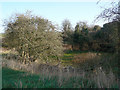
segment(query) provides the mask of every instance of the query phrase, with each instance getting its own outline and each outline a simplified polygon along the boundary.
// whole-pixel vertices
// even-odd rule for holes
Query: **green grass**
[[[65,78],[67,77],[62,77],[62,83],[59,83],[59,81],[58,76],[51,76],[51,77],[44,75],[39,75],[31,74],[26,72],[14,70],[7,68],[4,67],[2,70],[2,77],[3,75],[2,80],[3,78],[2,82],[3,86],[1,87],[6,88],[71,88],[75,87],[79,88],[82,87],[80,88],[84,87],[82,88],[86,87],[90,88],[91,87],[95,87],[95,85],[91,82],[88,81],[90,80],[79,78],[81,77],[72,77],[69,79]]]
[[[108,53],[105,53],[100,56],[100,58],[96,57],[92,59],[86,60],[85,61],[78,64],[72,62],[75,58],[75,56],[81,56],[81,54],[83,58],[86,57],[87,52],[73,51],[69,51],[65,53],[62,59],[62,64],[65,65],[78,65],[81,69],[85,70],[85,76],[83,77],[79,76],[75,76],[69,77],[69,75],[66,76],[62,75],[60,80],[59,73],[56,74],[58,75],[49,75],[49,73],[45,74],[32,74],[28,72],[25,72],[11,69],[4,67],[3,66],[2,73],[2,78],[3,88],[95,88],[100,87],[95,83],[98,83],[98,81],[94,81],[92,77],[90,77],[90,74],[93,74],[97,79],[97,76],[90,72],[88,71],[91,71],[92,68],[93,70],[97,68],[102,67],[102,69],[106,71],[106,73],[109,73],[110,70],[117,76],[120,71],[120,68],[117,67],[118,65],[117,61],[118,63],[117,55]],[[115,83],[118,81],[115,81],[113,85],[112,85],[108,87],[114,88],[118,88],[118,85]],[[103,83],[105,79],[108,80],[105,78],[103,81]],[[104,87],[106,87],[105,85]]]
[[[117,55],[113,53],[105,53],[101,52],[101,56],[96,56],[98,57],[91,58],[91,56],[89,56],[89,53],[86,51],[82,52],[84,51],[66,51],[62,59],[62,63],[64,66],[71,65],[75,67],[79,67],[85,70],[90,71],[91,69],[94,70],[95,68],[102,67],[104,70],[109,71],[112,69],[113,73],[115,73],[117,75],[119,72],[120,74],[119,70],[120,72],[120,68],[118,68],[118,55]],[[75,61],[77,58],[75,57],[78,57],[78,62],[79,60],[80,62],[81,63],[76,62],[72,62]],[[95,52],[90,52],[93,53],[97,53]],[[84,59],[84,61],[81,60]],[[88,56],[88,59],[87,57]]]
[[[71,51],[72,50],[68,50],[64,52],[67,54],[73,54],[71,55],[83,53],[87,53],[89,51],[81,51],[77,50]]]
[[[46,87],[51,87],[49,86],[53,87],[57,87],[55,84],[57,83],[54,81],[50,83],[47,77],[43,79],[45,79],[46,80],[42,80],[42,77],[41,75],[41,79],[40,77],[39,75],[31,74],[27,72],[19,71],[6,68],[3,68],[2,70],[2,74],[3,78],[2,76],[3,81],[2,79],[3,87],[4,88],[33,88],[37,87],[41,88]],[[39,82],[40,78],[41,80],[41,82],[40,80]],[[50,84],[52,85],[49,85]]]
[[[97,82],[94,81],[93,78],[97,78],[100,79],[98,78],[99,74],[98,76],[90,77],[90,75],[86,73],[84,77],[80,76],[72,76],[66,75],[68,76],[62,75],[64,76],[59,77],[59,73],[58,75],[49,75],[48,73],[46,74],[33,74],[26,72],[15,70],[4,67],[3,66],[2,73],[2,87],[5,88],[99,88],[99,85],[98,87],[97,83],[101,83],[101,81]],[[113,84],[108,88],[118,88],[118,85],[115,81],[114,84]],[[105,82],[103,81],[108,79],[105,78],[103,79],[102,83]],[[107,82],[106,85],[104,86],[104,83],[103,86],[103,87],[108,87],[106,86],[108,84]],[[114,80],[113,77],[112,80]]]

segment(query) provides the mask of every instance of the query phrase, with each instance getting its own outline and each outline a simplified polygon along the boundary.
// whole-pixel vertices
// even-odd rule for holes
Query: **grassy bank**
[[[62,59],[62,64],[65,66],[69,65],[80,68],[87,71],[91,71],[91,70],[93,71],[98,68],[100,67],[104,70],[110,72],[108,71],[112,70],[114,74],[118,75],[119,72],[120,74],[119,70],[120,72],[120,68],[118,66],[118,62],[119,58],[118,60],[118,55],[114,53],[110,53],[98,52],[93,52],[83,51],[85,52],[79,51],[69,51],[65,53]]]
[[[8,68],[4,66],[2,72],[3,76],[2,78],[3,88],[118,88],[119,86],[118,81],[119,83],[118,76],[119,76],[118,74],[120,70],[118,67],[118,61],[117,57],[119,57],[115,54],[109,53],[104,53],[88,52],[70,51],[64,54],[61,65],[65,67],[65,66],[69,66],[76,67],[82,70],[82,71],[79,75],[77,72],[73,72],[73,74],[72,74],[69,72],[63,73],[65,72],[55,72],[54,70],[54,73],[45,72],[40,72],[36,74],[32,74],[29,72],[22,71]],[[9,56],[8,53],[4,53],[2,54],[6,54],[5,57]],[[15,54],[13,52],[12,54],[14,54],[13,56],[13,58]],[[9,62],[8,64],[10,64]],[[4,59],[4,56],[3,57]],[[11,58],[12,60],[12,57]]]
[[[57,77],[59,76],[53,75],[44,75],[40,74],[40,75],[31,74],[26,72],[18,71],[6,68],[3,68],[3,79],[2,84],[3,82],[3,88],[36,88],[34,87],[39,88],[52,88],[67,87],[65,88],[70,87],[68,88],[77,87],[86,87],[84,86],[89,87],[95,87],[86,80],[82,80],[81,78],[73,77],[71,79],[70,78],[68,83],[67,79],[68,81],[68,78],[63,77],[61,78]]]
[[[102,72],[98,72],[98,75],[90,74],[92,75],[87,75],[87,73],[84,74],[84,76],[78,75],[72,76],[74,75],[55,74],[57,75],[53,74],[55,75],[50,74],[46,73],[48,74],[31,74],[27,72],[20,71],[9,69],[4,67],[2,71],[3,75],[2,79],[2,84],[3,88],[118,88],[118,85],[113,74],[111,73],[107,74],[109,75],[104,75],[104,73]]]

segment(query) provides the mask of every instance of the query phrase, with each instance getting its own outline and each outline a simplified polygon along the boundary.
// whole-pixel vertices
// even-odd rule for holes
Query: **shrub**
[[[59,32],[57,32],[57,28],[53,25],[52,24],[51,22],[46,19],[40,17],[34,16],[28,13],[24,14],[21,14],[15,15],[15,17],[6,23],[5,36],[5,41],[7,44],[9,48],[15,48],[15,50],[17,50],[19,54],[22,58],[22,62],[26,63],[27,61],[30,62],[34,61],[38,59],[38,60],[42,60],[46,62],[48,62],[52,60],[59,60],[60,57],[62,53],[62,39]]]

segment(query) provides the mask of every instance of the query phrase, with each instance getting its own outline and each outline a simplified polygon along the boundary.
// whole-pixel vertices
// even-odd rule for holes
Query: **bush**
[[[28,13],[24,14],[19,14],[14,17],[14,18],[7,22],[6,26],[5,35],[5,43],[7,43],[8,47],[11,48],[15,48],[15,50],[17,50],[19,54],[22,58],[22,60],[25,64],[28,60],[29,62],[34,61],[38,59],[38,60],[42,60],[46,62],[48,62],[54,59],[54,60],[58,60],[60,57],[62,53],[62,39],[60,33],[55,30],[57,29],[54,25],[53,26],[51,22],[46,19],[40,17],[34,16]]]

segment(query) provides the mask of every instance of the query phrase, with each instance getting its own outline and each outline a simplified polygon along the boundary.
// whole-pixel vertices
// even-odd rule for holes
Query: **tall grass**
[[[3,61],[3,87],[5,88],[10,87],[15,88],[13,87],[20,88],[120,88],[119,83],[119,79],[118,72],[120,71],[118,67],[116,66],[118,65],[117,61],[118,61],[117,56],[116,54],[100,53],[98,56],[97,54],[99,53],[83,53],[69,52],[71,53],[66,53],[64,57],[63,56],[63,61],[68,61],[66,63],[66,65],[62,65],[64,62],[60,66],[45,64],[32,63],[27,65],[22,64],[15,60],[11,60],[5,59]],[[81,62],[79,63],[71,62],[74,60],[75,61],[77,60]],[[69,64],[69,63],[74,64],[73,66]],[[15,71],[17,70],[23,70],[21,71]],[[75,65],[78,67],[73,67]],[[10,68],[12,69],[7,69]],[[10,74],[5,74],[8,73]]]
[[[92,74],[88,75],[86,72],[84,75],[78,74],[73,74],[58,72],[60,73],[52,74],[51,72],[51,74],[47,72],[41,73],[37,75],[36,74],[32,74],[25,72],[12,70],[7,68],[3,68],[3,79],[2,84],[3,82],[3,88],[118,88],[118,82],[117,84],[116,79],[113,73],[111,72],[108,74],[104,74],[103,72],[105,71],[97,71],[98,74],[94,75],[96,74]],[[6,73],[9,72],[9,74]]]

